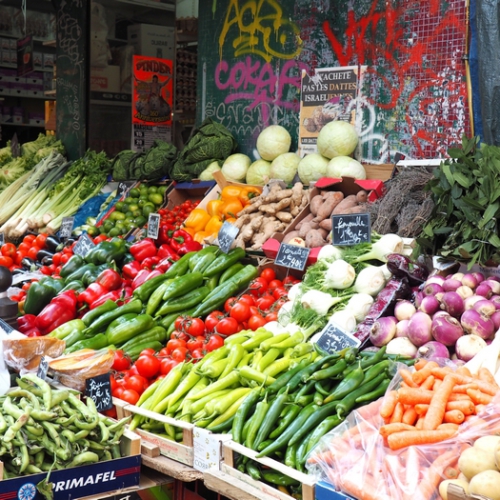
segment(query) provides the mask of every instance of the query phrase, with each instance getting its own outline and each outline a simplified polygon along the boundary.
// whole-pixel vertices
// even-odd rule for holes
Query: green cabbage
[[[313,153],[305,156],[298,165],[298,174],[300,179],[304,185],[308,185],[326,175],[327,167],[329,160],[318,153]]]
[[[246,178],[246,183],[249,184],[263,186],[270,180],[271,163],[265,160],[257,160],[251,164],[247,171]]]
[[[327,169],[327,176],[336,178],[347,177],[351,177],[357,179],[366,179],[366,172],[363,166],[356,160],[348,156],[337,156],[331,160],[328,164]]]
[[[294,153],[285,153],[275,158],[271,164],[271,170],[270,174],[272,179],[279,179],[283,180],[286,184],[291,184],[297,172],[298,165],[300,161],[300,157]]]
[[[291,144],[291,137],[288,131],[283,127],[279,125],[271,125],[262,130],[257,139],[256,147],[261,158],[265,160],[272,161],[280,155],[288,152]]]
[[[246,155],[239,153],[235,153],[237,154],[230,155],[225,161],[221,169],[223,174],[229,181],[240,182],[244,181],[247,173],[248,168],[251,163],[251,159]]]
[[[317,142],[317,149],[320,154],[330,159],[339,156],[348,156],[353,153],[358,143],[358,136],[356,130],[353,125],[344,121],[338,120],[327,123],[321,130],[318,135]]]
[[[214,180],[214,178],[213,173],[221,170],[220,166],[218,162],[219,161],[214,161],[199,175],[199,179],[203,181],[209,181]]]

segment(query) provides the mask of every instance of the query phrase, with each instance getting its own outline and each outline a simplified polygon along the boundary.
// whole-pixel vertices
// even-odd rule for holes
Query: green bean
[[[25,397],[24,398],[28,399],[30,403],[33,407],[33,409],[40,409],[40,406],[39,401],[35,394],[27,390],[26,390],[18,388],[14,389],[9,392],[9,397],[14,398],[18,397],[21,398]]]
[[[75,426],[80,429],[83,430],[93,430],[98,424],[98,418],[96,418],[92,421],[88,422],[85,422],[77,418],[75,421]]]
[[[36,423],[34,424],[36,425],[26,424],[25,429],[27,431],[34,436],[42,436],[44,432],[43,428],[40,424]]]
[[[42,397],[42,391],[35,385],[23,379],[17,378],[16,381],[19,387],[28,391],[36,396],[38,396]]]
[[[1,412],[0,413],[0,433],[4,433],[7,428],[7,423],[4,418]]]
[[[15,419],[19,419],[25,412],[21,409],[20,409],[13,403],[11,398],[7,396],[3,403],[2,407],[4,412],[5,413],[15,418]]]
[[[52,396],[52,407],[58,406],[61,402],[66,400],[69,396],[71,391],[67,390],[56,390],[58,391],[53,391]]]
[[[105,423],[101,421],[100,420],[98,424],[101,431],[101,436],[102,436],[100,441],[101,443],[106,442],[109,440],[110,433],[109,429],[105,424]]]
[[[4,435],[2,439],[4,443],[7,442],[12,441],[15,437],[17,433],[28,421],[30,417],[30,412],[29,407],[24,414],[23,412],[18,418],[15,423],[8,428]]]
[[[52,390],[47,382],[41,379],[34,374],[29,373],[23,376],[24,379],[34,383],[34,384],[40,388],[42,392],[42,396],[45,408],[49,411],[52,407]]]
[[[28,464],[27,468],[26,468],[25,472],[29,474],[34,474],[43,473],[43,471],[38,467],[33,464]]]
[[[121,458],[121,453],[120,448],[118,444],[114,444],[113,446],[112,444],[111,450],[113,458],[114,459]]]
[[[41,467],[41,466],[43,463],[45,456],[45,452],[42,450],[35,454],[34,461],[34,465],[37,467]]]
[[[90,431],[88,430],[79,430],[75,435],[76,442],[82,439],[85,439],[90,433]]]
[[[55,425],[48,422],[42,421],[41,426],[46,430],[49,435],[53,440],[55,442],[56,446],[60,446],[61,442],[59,436],[58,429],[56,429]]]
[[[20,448],[21,457],[21,462],[19,470],[19,474],[25,471],[28,466],[30,462],[30,460],[27,446],[23,444]]]
[[[76,414],[74,414],[70,417],[60,417],[55,420],[55,423],[61,425],[65,427],[67,427],[74,423],[77,417]]]
[[[78,399],[74,394],[70,394],[66,401],[60,404],[64,409],[63,403],[67,402],[76,409],[84,416],[86,420],[93,420],[95,416],[91,411],[88,406]],[[92,398],[87,398],[90,399]]]

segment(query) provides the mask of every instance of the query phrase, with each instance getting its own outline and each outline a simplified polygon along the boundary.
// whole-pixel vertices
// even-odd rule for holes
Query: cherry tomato
[[[29,246],[31,246],[35,240],[36,238],[36,236],[32,234],[27,234],[23,239],[22,243],[26,243]]]
[[[104,415],[109,417],[112,418],[117,418],[117,412],[116,407],[112,407],[112,408],[108,410],[104,410],[103,413]]]
[[[224,316],[224,314],[220,311],[217,310],[212,312],[206,317],[205,322],[205,326],[208,332],[213,332],[219,322]]]
[[[180,362],[184,361],[186,358],[186,354],[188,353],[188,349],[185,347],[179,347],[173,351],[171,355],[173,360]]]
[[[252,330],[254,331],[261,327],[263,327],[266,323],[266,321],[263,316],[259,314],[254,314],[256,315],[252,315],[248,321],[248,327]]]
[[[262,295],[267,291],[268,285],[267,281],[262,278],[256,278],[256,279],[252,281],[249,287],[250,293],[255,297],[261,296]]]
[[[39,251],[39,248],[35,246],[33,247],[31,247],[27,253],[27,257],[28,257],[33,260],[36,260],[37,255]]]
[[[139,375],[139,373],[135,365],[134,365],[128,370],[127,374],[128,376]]]
[[[60,264],[61,262],[62,254],[59,252],[58,252],[54,254],[52,258],[52,261],[56,266]]]
[[[192,355],[193,362],[197,362],[203,358],[204,354],[202,349],[196,349],[191,352],[191,357]]]
[[[266,280],[268,283],[276,279],[276,275],[275,271],[271,268],[266,268],[261,272],[260,277]]]
[[[178,363],[174,360],[172,358],[168,357],[169,358],[163,358],[160,362],[160,373],[163,375],[167,375]]]
[[[283,282],[277,279],[273,279],[275,280],[270,281],[268,287],[268,292],[271,293],[277,288],[283,288]]]
[[[181,315],[175,320],[174,325],[175,329],[181,331],[182,331],[182,327],[185,317]]]
[[[159,359],[153,355],[140,355],[135,364],[140,375],[148,379],[156,376],[159,372],[161,363]]]
[[[30,245],[32,244],[24,243],[24,242],[20,244],[18,248],[18,251],[21,252],[25,255],[27,255],[28,252],[32,246]]]
[[[154,349],[150,348],[146,348],[141,351],[140,356],[145,355],[154,355],[156,351]]]
[[[137,391],[141,395],[148,386],[148,382],[147,379],[139,374],[140,375],[133,375],[125,378],[125,387],[132,390]]]
[[[231,309],[229,314],[231,318],[233,318],[238,322],[246,321],[251,317],[250,307],[247,303],[243,302],[237,302]],[[222,333],[219,329],[217,330]]]
[[[173,351],[177,349],[178,348],[185,348],[186,346],[186,341],[182,339],[172,339],[167,342],[166,349],[168,354],[171,355]]]
[[[70,258],[71,257],[67,254],[62,254],[60,260],[60,265],[63,265],[67,263]],[[54,264],[57,265],[59,264]]]
[[[186,342],[189,340],[189,335],[186,333],[182,331],[174,330],[171,334],[170,339],[180,339]]]
[[[7,268],[11,267],[14,263],[13,259],[11,257],[5,256],[1,255],[3,256],[0,256],[0,266],[7,267]]]
[[[287,291],[283,288],[276,288],[273,292],[273,298],[276,300],[280,299],[282,297],[287,297],[288,295]]]
[[[35,244],[41,249],[45,247],[45,243],[48,236],[48,235],[44,233],[41,233],[37,235],[35,239]]]
[[[246,303],[250,306],[254,306],[255,305],[255,301],[253,295],[249,294],[244,294],[239,298],[238,302],[242,302]]]
[[[139,399],[140,398],[140,394],[136,391],[132,389],[125,389],[121,394],[120,399],[124,400],[130,404],[135,405]]]
[[[224,309],[228,314],[232,308],[238,301],[239,300],[235,297],[229,297],[225,302],[224,307]]]
[[[235,318],[231,317],[227,317],[229,318],[223,318],[219,323],[216,328],[216,331],[221,334],[226,336],[231,335],[237,332],[238,328],[238,322]]]
[[[205,333],[205,324],[201,318],[190,318],[185,320],[187,321],[183,324],[184,330],[187,334],[193,337],[197,337]]]
[[[301,281],[290,275],[288,275],[283,281],[283,285],[286,286],[290,287],[299,282]]]
[[[257,299],[256,303],[258,308],[265,311],[269,310],[272,305],[274,304],[275,300],[273,296],[267,294]]]
[[[159,357],[165,357],[169,355],[168,352],[169,351],[165,348],[163,348],[159,351],[158,356]]]
[[[117,398],[122,399],[123,391],[124,393],[124,388],[122,387],[115,387],[117,388],[113,391],[112,392],[112,396]]]
[[[266,322],[277,321],[278,316],[277,312],[271,312],[267,314],[266,314],[265,318],[264,318]]]
[[[187,343],[186,346],[190,352],[194,352],[193,351],[198,349],[202,349],[205,339],[204,335],[191,338]]]
[[[205,351],[210,352],[224,345],[224,341],[223,338],[218,335],[214,334],[210,335],[205,345]]]
[[[114,353],[114,357],[112,367],[111,367],[113,370],[120,371],[128,370],[131,366],[131,362],[130,357],[129,357],[125,354],[123,350],[116,350]]]
[[[11,243],[5,243],[1,248],[1,254],[4,256],[12,258],[14,257],[17,251],[17,249],[15,245]]]

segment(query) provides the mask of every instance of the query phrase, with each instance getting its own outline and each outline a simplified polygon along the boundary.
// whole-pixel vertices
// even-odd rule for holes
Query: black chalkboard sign
[[[110,372],[98,376],[86,379],[86,388],[85,392],[86,396],[91,398],[94,402],[98,411],[100,412],[108,410],[113,407],[110,378]]]
[[[40,379],[45,380],[47,376],[49,366],[47,361],[43,355],[40,360],[40,363],[37,371],[37,375]]]
[[[218,233],[218,239],[219,247],[221,251],[227,254],[229,251],[235,239],[239,232],[239,228],[230,223],[226,221],[222,226]]]
[[[120,198],[121,197],[130,189],[133,184],[133,182],[126,181],[122,181],[118,183],[117,194]]]
[[[5,322],[4,320],[0,319],[0,328],[6,332],[8,334],[15,330],[12,326]]]
[[[347,347],[356,347],[360,345],[360,341],[353,336],[343,331],[337,326],[332,323],[328,323],[321,333],[321,337],[317,340],[317,345],[329,353],[337,352]]]
[[[285,244],[281,244],[279,250],[275,259],[275,264],[281,266],[301,271],[305,268],[310,251],[311,249],[295,245]]]
[[[91,249],[95,247],[95,245],[88,235],[87,233],[83,233],[78,240],[73,249],[73,253],[84,257],[88,254]]]
[[[1,233],[0,234],[0,246],[4,244],[5,242],[5,236],[3,232]]]
[[[71,236],[73,228],[74,222],[74,217],[63,217],[59,233],[60,238],[68,238]]]
[[[151,213],[149,216],[148,222],[147,235],[148,238],[156,239],[158,238],[160,222],[160,215],[156,213]]]
[[[344,246],[355,245],[363,243],[367,243],[371,241],[371,232],[370,213],[360,213],[358,214],[346,214],[332,215],[332,244],[336,246]]]

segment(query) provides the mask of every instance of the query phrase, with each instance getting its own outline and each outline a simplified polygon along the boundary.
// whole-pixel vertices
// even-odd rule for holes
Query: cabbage
[[[258,137],[256,145],[258,152],[262,159],[272,161],[280,155],[288,152],[291,144],[291,137],[287,130],[283,127],[278,125],[272,125],[262,130]]]
[[[321,130],[318,135],[317,142],[317,148],[319,153],[328,158],[333,158],[337,156],[347,156],[353,154],[358,142],[358,138],[356,130],[350,123],[343,121],[333,121],[326,124]]]
[[[221,169],[218,162],[216,161],[215,161],[209,164],[207,168],[200,173],[199,178],[200,180],[205,181],[209,181],[214,180],[213,173],[217,171],[220,171]]]
[[[246,183],[249,184],[263,186],[270,180],[271,163],[265,160],[258,160],[253,162],[248,169],[246,176]]]
[[[297,172],[297,168],[300,161],[300,157],[294,153],[286,153],[280,155],[276,158],[275,158],[271,164],[271,169],[270,174],[272,179],[282,179],[285,183],[290,184],[293,180]]]
[[[351,177],[357,179],[366,179],[366,172],[363,166],[356,160],[348,156],[337,156],[331,160],[328,164],[327,169],[327,176],[330,177],[340,178],[341,177]]]
[[[247,156],[241,153],[237,153],[229,156],[225,161],[222,167],[222,172],[226,179],[236,182],[241,182],[245,180],[246,174],[249,167],[251,163],[251,159]]]
[[[318,153],[313,153],[305,156],[298,165],[298,174],[303,184],[308,185],[326,175],[326,171],[329,160]]]

